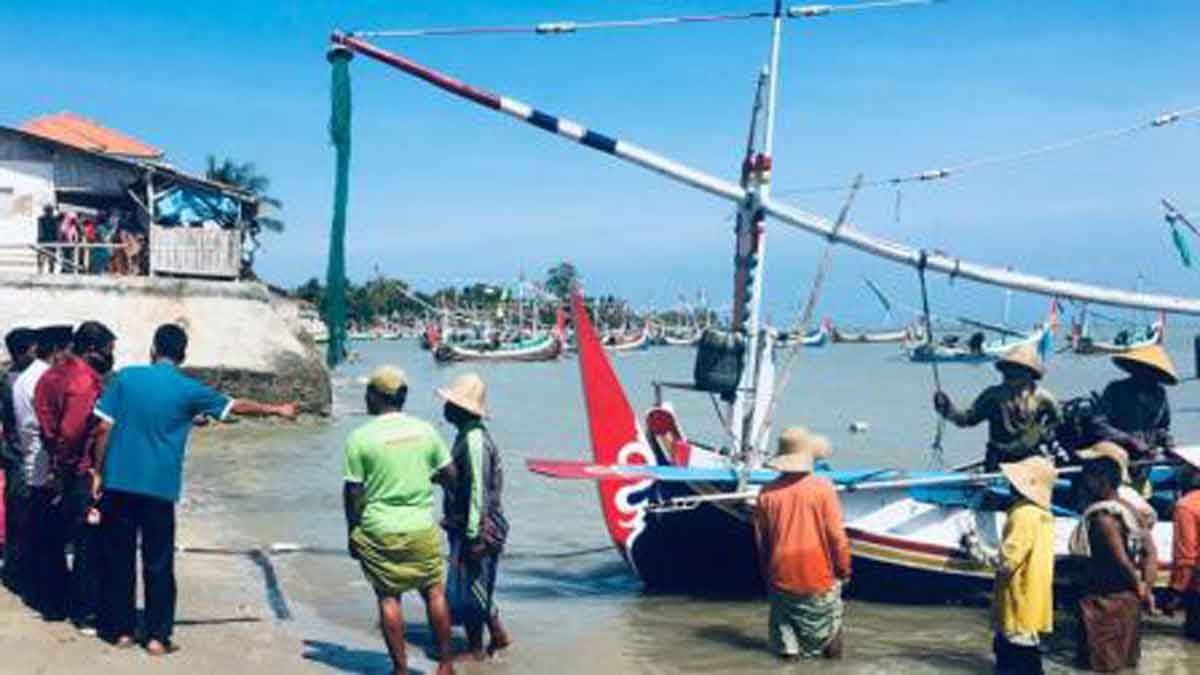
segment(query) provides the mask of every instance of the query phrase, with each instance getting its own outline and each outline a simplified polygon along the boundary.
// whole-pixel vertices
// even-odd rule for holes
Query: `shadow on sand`
[[[313,661],[342,672],[351,673],[390,673],[393,664],[386,652],[378,650],[352,649],[343,645],[317,640],[303,640],[305,651],[302,656],[306,660]],[[409,668],[410,675],[416,675],[419,671]]]

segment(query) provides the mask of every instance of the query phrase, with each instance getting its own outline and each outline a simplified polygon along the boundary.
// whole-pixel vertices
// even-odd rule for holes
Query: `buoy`
[[[864,433],[868,431],[870,427],[869,423],[862,421],[855,421],[850,423],[849,430],[852,433]],[[1200,339],[1199,335],[1197,339]],[[1200,345],[1199,341],[1197,345]]]

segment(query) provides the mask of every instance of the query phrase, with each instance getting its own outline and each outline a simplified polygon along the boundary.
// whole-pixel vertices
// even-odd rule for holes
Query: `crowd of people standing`
[[[70,620],[83,634],[96,635],[121,647],[132,646],[138,638],[151,655],[172,652],[176,589],[174,570],[175,505],[180,495],[183,459],[192,425],[204,416],[221,419],[231,414],[296,416],[296,404],[271,405],[244,399],[230,399],[180,371],[186,356],[187,335],[179,325],[165,323],[155,331],[148,364],[129,366],[113,374],[116,335],[101,322],[87,321],[75,326],[63,324],[13,328],[5,337],[11,365],[0,386],[0,423],[3,427],[6,525],[3,584],[48,622]],[[140,632],[136,623],[136,558],[141,553],[145,620]]]
[[[94,213],[70,211],[59,211],[47,204],[37,222],[38,270],[48,273],[142,275],[145,267],[145,235],[140,225],[118,210]]]

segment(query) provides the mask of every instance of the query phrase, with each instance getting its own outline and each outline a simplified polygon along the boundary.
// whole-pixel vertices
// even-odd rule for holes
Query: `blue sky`
[[[848,180],[857,171],[879,178],[1010,152],[1200,104],[1200,6],[1186,0],[1014,2],[953,0],[936,6],[786,25],[774,180],[778,191]],[[323,57],[329,30],[603,19],[764,8],[764,0],[440,2],[64,2],[3,3],[0,120],[11,125],[45,112],[73,110],[162,147],[180,168],[199,170],[207,153],[254,161],[272,178],[289,232],[269,238],[259,266],[264,277],[288,285],[324,274],[332,185],[332,152],[326,137],[329,68]],[[668,305],[678,293],[704,287],[719,305],[730,291],[732,243],[729,205],[442,94],[379,64],[358,57],[352,65],[355,107],[348,259],[350,276],[360,280],[376,268],[426,284],[439,280],[538,276],[560,258],[576,262],[592,291],[621,293],[642,304]],[[855,205],[851,220],[879,234],[998,264],[1127,287],[1143,272],[1148,287],[1194,295],[1198,277],[1175,260],[1157,202],[1165,194],[1200,212],[1200,123],[1194,119],[1168,128],[903,190],[898,222],[893,189],[865,191]],[[751,23],[585,33],[559,38],[513,37],[388,41],[382,44],[466,80],[649,147],[710,172],[735,176],[756,71],[766,57],[767,24]],[[913,272],[846,251],[837,255],[822,310],[850,321],[877,322],[880,313],[859,279],[866,274],[914,305],[918,294]],[[779,322],[808,290],[823,243],[779,226],[768,234],[768,302]],[[999,291],[936,280],[931,289],[936,310],[967,309],[994,319],[1002,307]],[[805,209],[833,215],[843,197],[834,193],[790,196]],[[1026,317],[1044,312],[1043,300],[1021,297],[1014,308]]]

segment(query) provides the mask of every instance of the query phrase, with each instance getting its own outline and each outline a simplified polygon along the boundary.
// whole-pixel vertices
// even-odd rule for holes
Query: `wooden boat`
[[[983,363],[997,360],[1007,352],[1023,344],[1034,344],[1044,360],[1052,351],[1052,326],[1055,320],[1052,313],[1051,319],[1044,325],[1036,328],[1023,336],[1015,336],[1011,334],[1002,335],[991,340],[986,340],[983,333],[976,332],[965,343],[959,339],[934,343],[924,339],[907,339],[904,343],[904,348],[911,361],[919,363],[927,363],[931,361],[953,363]]]
[[[629,352],[647,349],[650,345],[650,332],[648,328],[644,327],[641,331],[633,335],[621,334],[610,334],[603,339],[604,347],[610,351],[615,352]]]
[[[549,476],[597,481],[605,524],[617,550],[648,587],[705,590],[761,585],[749,519],[757,489],[776,475],[763,469],[775,397],[774,336],[761,319],[766,222],[769,218],[884,259],[910,266],[924,275],[935,273],[1044,295],[1133,308],[1162,309],[1200,315],[1200,299],[1146,294],[1065,281],[969,261],[949,254],[882,239],[840,218],[836,223],[779,202],[770,196],[775,97],[784,6],[775,0],[769,65],[761,74],[739,182],[716,177],[648,149],[545,112],[522,101],[494,94],[375,46],[362,35],[334,33],[336,47],[385,63],[458,97],[736,204],[737,212],[731,346],[740,345],[736,382],[722,391],[723,450],[695,441],[685,435],[662,391],[696,391],[700,386],[657,383],[654,404],[640,424],[613,370],[608,351],[590,321],[578,291],[572,298],[584,402],[592,447],[592,461],[530,460],[530,469]],[[982,497],[1002,487],[997,475],[972,476],[950,471],[921,473],[874,467],[853,471],[822,467],[819,472],[839,486],[855,560],[854,585],[859,590],[929,599],[943,591],[955,593],[989,586],[994,573],[967,560],[959,546],[964,520],[973,519],[986,543],[997,544],[1005,516],[981,508]],[[1170,525],[1162,522],[1154,529],[1161,556],[1168,558]],[[1060,542],[1076,522],[1064,513],[1055,520]],[[803,18],[819,10],[800,10],[788,16]]]
[[[700,332],[696,332],[689,336],[678,336],[667,332],[663,336],[664,345],[668,346],[687,347],[693,347],[699,342],[700,336]]]
[[[504,361],[523,362],[546,361],[557,359],[563,350],[563,341],[558,334],[551,332],[526,340],[495,344],[485,341],[476,341],[460,343],[440,342],[433,350],[434,357],[438,362],[481,361]]]
[[[467,361],[493,361],[530,362],[555,360],[562,354],[565,345],[564,314],[559,310],[555,327],[551,330],[529,338],[504,342],[485,340],[477,340],[453,342],[445,341],[437,341],[432,350],[435,360],[441,363]]]
[[[833,326],[830,331],[830,340],[835,343],[894,343],[903,342],[907,339],[911,339],[912,335],[910,330],[906,329],[901,330],[870,332],[845,332]]]
[[[1127,330],[1120,331],[1111,341],[1098,340],[1090,335],[1090,323],[1086,319],[1072,324],[1072,351],[1077,354],[1086,355],[1118,354],[1143,347],[1162,343],[1165,333],[1165,314],[1161,313],[1155,323],[1136,333],[1132,334]]]

